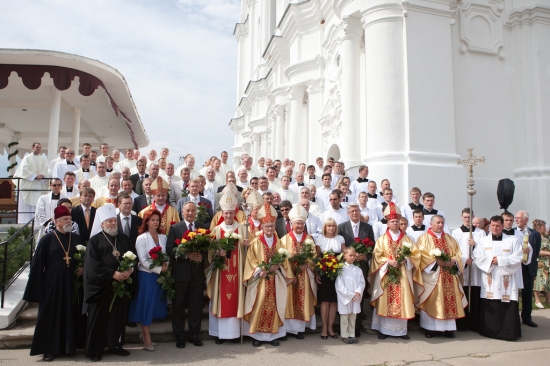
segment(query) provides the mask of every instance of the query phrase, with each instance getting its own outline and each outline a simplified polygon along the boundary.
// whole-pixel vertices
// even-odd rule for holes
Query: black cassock
[[[95,355],[101,355],[105,347],[113,349],[124,345],[126,321],[127,322],[130,298],[125,297],[115,299],[111,312],[109,308],[114,294],[112,277],[119,267],[119,261],[113,254],[113,248],[110,243],[115,244],[120,255],[119,260],[130,248],[129,238],[122,234],[111,236],[102,231],[92,237],[88,243],[84,266],[84,300],[87,306],[88,318],[88,335],[86,341],[86,356],[91,357]]]
[[[57,355],[65,354],[74,355],[76,348],[84,348],[86,332],[86,316],[82,314],[82,295],[76,303],[73,298],[74,284],[75,260],[71,259],[68,268],[65,259],[65,253],[55,235],[56,234],[66,250],[70,239],[69,257],[73,258],[76,251],[76,245],[83,244],[79,234],[64,234],[56,230],[54,232],[44,235],[39,242],[37,249],[32,259],[29,277],[23,300],[39,303],[37,320],[31,348],[30,355],[50,354]]]

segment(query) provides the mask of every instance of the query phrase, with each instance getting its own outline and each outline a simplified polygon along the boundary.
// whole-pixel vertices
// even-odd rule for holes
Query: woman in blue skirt
[[[141,342],[147,351],[154,351],[153,343],[151,339],[150,330],[150,325],[153,319],[165,319],[167,312],[167,301],[161,285],[157,281],[161,272],[165,272],[168,268],[168,263],[165,263],[161,266],[156,266],[151,269],[148,268],[152,264],[149,251],[157,246],[161,247],[164,254],[166,251],[166,236],[159,233],[161,214],[158,210],[149,210],[144,215],[142,225],[139,230],[139,235],[136,242],[136,249],[139,260],[138,271],[138,294],[132,301],[130,305],[129,318],[130,322],[140,323],[142,330],[140,337]]]

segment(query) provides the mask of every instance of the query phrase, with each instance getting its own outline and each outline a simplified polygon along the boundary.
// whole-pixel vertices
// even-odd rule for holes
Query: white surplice
[[[475,262],[472,263],[471,270],[466,267],[466,262],[469,257],[469,252],[470,248],[469,241],[469,232],[463,232],[461,228],[456,228],[458,229],[453,230],[451,236],[458,242],[462,255],[462,259],[464,271],[463,278],[463,285],[468,286],[469,282],[469,278],[470,270],[472,274],[471,285],[477,287],[481,286],[481,272],[475,263]],[[475,229],[472,233],[473,238],[476,244],[480,243],[481,238],[485,237],[485,232],[479,228],[475,228]],[[472,255],[473,258],[473,252]]]
[[[16,178],[22,178],[19,182],[19,188],[20,190],[18,200],[18,223],[25,223],[32,219],[40,196],[46,193],[48,189],[48,181],[35,179],[38,175],[49,176],[49,172],[47,160],[41,155],[35,155],[31,153],[25,156],[21,161],[13,176]],[[13,182],[17,185],[17,180]]]
[[[362,269],[355,265],[345,262],[341,274],[336,278],[335,285],[338,303],[338,312],[341,314],[357,314],[361,312],[361,298],[357,301],[353,300],[355,293],[360,293],[362,298],[365,285],[365,281]]]

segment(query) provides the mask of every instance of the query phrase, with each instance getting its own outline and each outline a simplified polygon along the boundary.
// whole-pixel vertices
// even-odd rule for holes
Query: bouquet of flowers
[[[443,251],[437,248],[430,250],[430,255],[434,256],[437,260],[441,260],[445,262],[449,262],[452,259],[449,254],[447,254]],[[442,267],[441,269],[449,272],[450,274],[455,275],[459,273],[458,268],[457,270],[456,266],[451,266],[453,267]]]
[[[365,255],[372,254],[375,244],[369,237],[366,238],[362,240],[359,238],[355,238],[353,243],[351,245],[355,250],[357,254],[363,254]],[[356,261],[354,264],[359,266],[359,262]]]
[[[170,267],[168,270],[159,274],[159,277],[156,282],[160,284],[164,292],[161,298],[162,301],[167,297],[170,299],[174,298],[175,294],[174,286],[175,280],[171,275]],[[162,247],[156,246],[149,251],[149,255],[151,263],[149,266],[149,269],[153,269],[155,267],[162,267],[164,263],[169,263],[169,256],[165,253],[162,252]]]
[[[343,254],[337,255],[332,251],[324,253],[322,257],[316,260],[316,268],[320,276],[325,276],[334,281],[341,273],[344,265],[341,261]]]
[[[181,192],[182,199],[183,198],[184,198],[188,196],[189,194],[188,188],[188,184],[186,183],[184,183],[184,186]]]
[[[123,298],[124,296],[131,297],[130,291],[126,288],[126,284],[132,285],[133,281],[132,277],[128,277],[125,281],[113,281],[113,288],[114,294],[109,308],[109,312],[111,311],[116,297]],[[131,251],[127,251],[123,256],[118,268],[117,271],[124,272],[136,266],[136,260],[137,256],[133,253]]]
[[[216,255],[213,260],[208,270],[207,277],[211,275],[214,270],[225,270],[226,268],[225,259],[231,257],[231,251],[236,249],[241,236],[234,232],[226,232],[223,238],[216,240],[212,243],[213,250],[222,250],[226,251],[226,256],[222,256]]]
[[[177,246],[175,250],[175,257],[178,258],[188,253],[195,252],[204,252],[209,251],[212,245],[213,237],[210,231],[205,229],[200,228],[193,231],[187,230],[183,235],[181,239],[176,239],[175,242]]]
[[[314,258],[315,251],[314,250],[314,242],[310,239],[306,239],[302,245],[300,253],[293,256],[289,259],[295,269],[296,274],[300,274],[302,270],[301,271],[301,266],[307,263]]]
[[[86,249],[86,246],[82,245],[77,245],[76,247],[77,251],[74,255],[75,262],[76,264],[76,268],[74,274],[74,280],[73,303],[79,304],[79,290],[83,285],[83,281],[82,276],[77,275],[79,271],[83,266]]]
[[[398,264],[402,262],[406,258],[411,255],[412,244],[407,242],[403,242],[400,248],[397,249],[396,254],[396,260]],[[388,266],[388,281],[386,282],[386,286],[391,283],[395,285],[400,283],[401,279],[401,270],[400,266],[396,268],[392,266]]]
[[[197,210],[196,221],[204,224],[205,223],[210,219],[207,209],[211,207],[210,204],[208,204],[204,202],[199,202],[197,206]]]
[[[284,248],[280,248],[277,253],[273,255],[268,264],[264,261],[258,265],[259,269],[267,272],[266,280],[269,281],[271,276],[274,277],[276,273],[271,271],[270,272],[270,268],[275,265],[281,265],[286,259],[290,257],[290,252]],[[260,280],[260,276],[258,275],[251,280],[248,284],[249,289],[253,288]]]

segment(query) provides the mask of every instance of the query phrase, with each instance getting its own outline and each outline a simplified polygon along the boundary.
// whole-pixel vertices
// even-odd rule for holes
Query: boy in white
[[[340,329],[342,340],[348,344],[359,342],[355,336],[355,330],[356,314],[361,313],[360,305],[363,292],[365,285],[365,281],[362,270],[354,264],[356,257],[356,250],[352,247],[346,247],[343,252],[345,263],[341,274],[337,277],[335,285],[337,294],[338,304],[338,311],[340,314]]]

